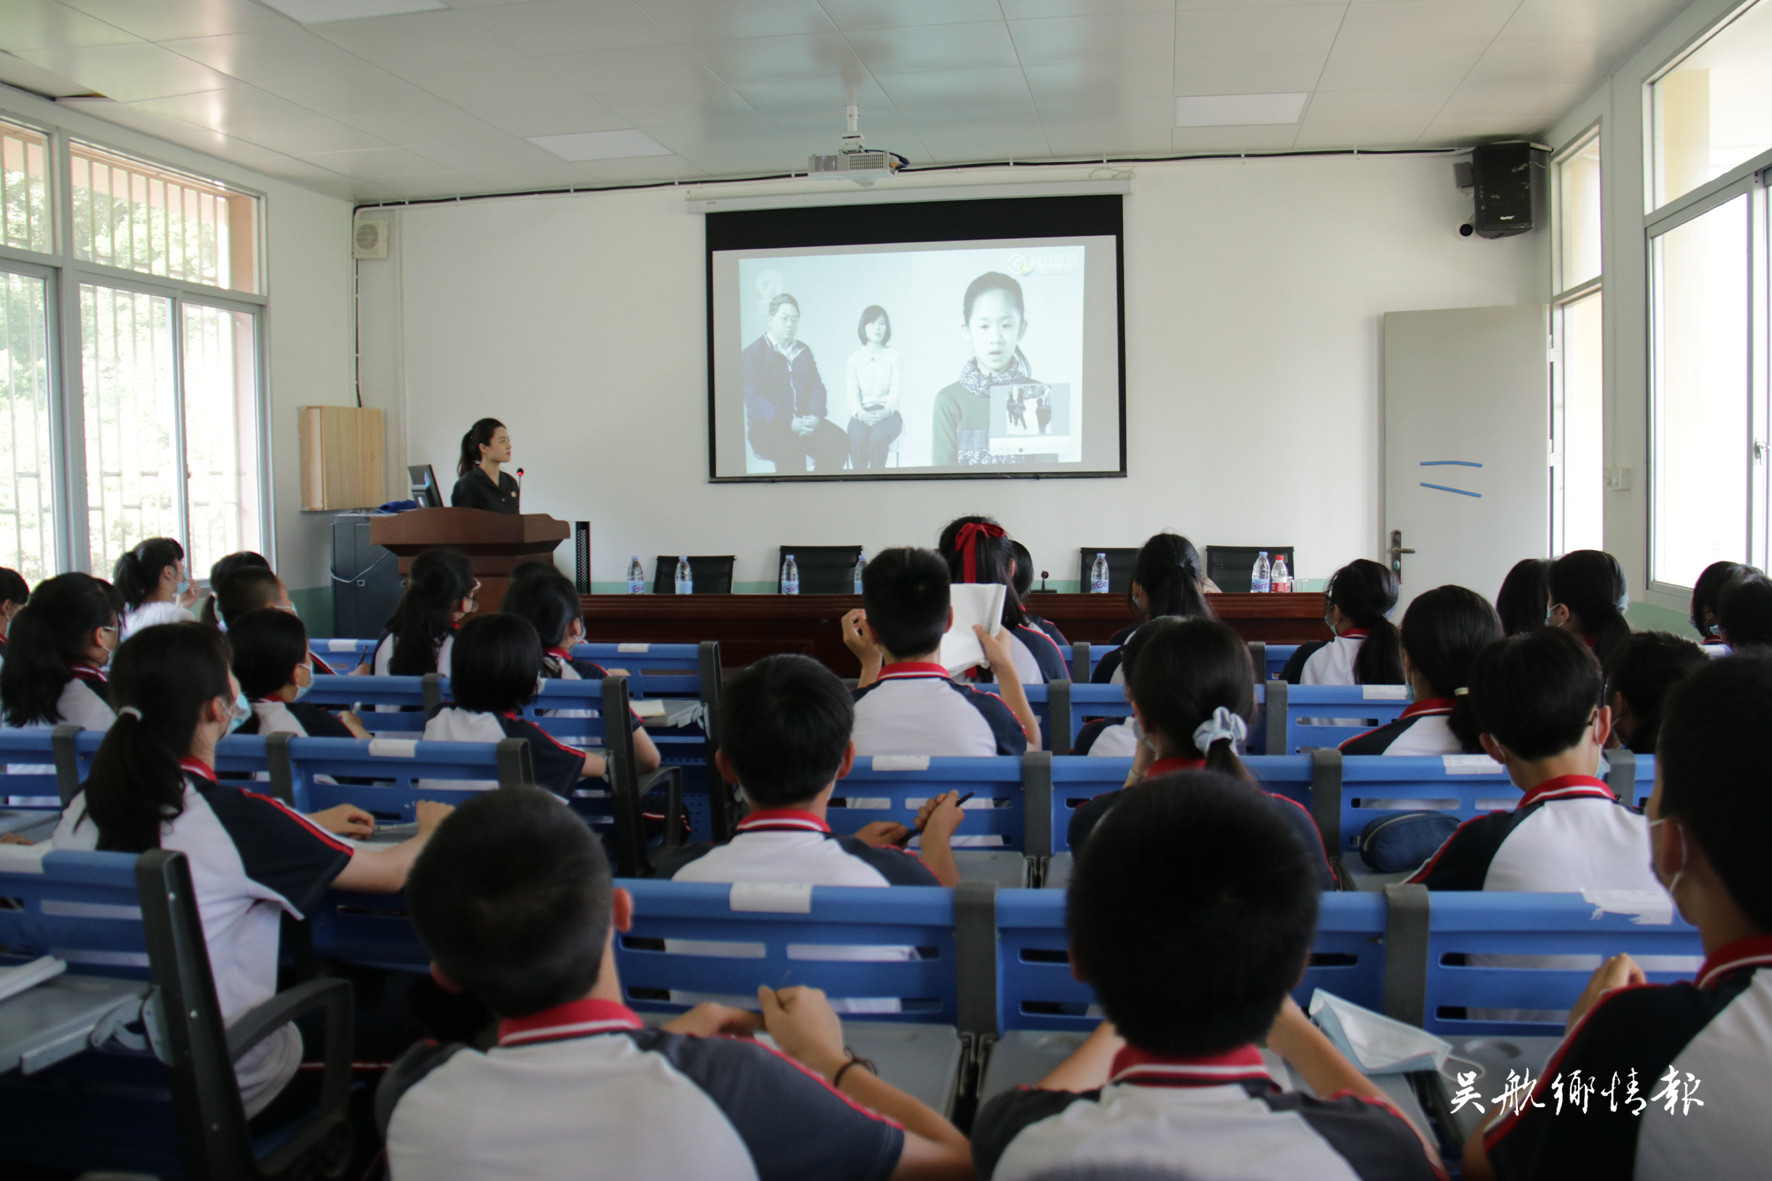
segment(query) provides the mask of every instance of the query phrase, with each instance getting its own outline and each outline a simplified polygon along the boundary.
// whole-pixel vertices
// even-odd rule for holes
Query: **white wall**
[[[778,544],[932,544],[944,521],[967,511],[995,514],[1057,580],[1074,581],[1078,545],[1136,545],[1157,529],[1177,528],[1201,544],[1296,544],[1301,576],[1318,580],[1354,556],[1379,557],[1380,317],[1385,311],[1520,303],[1539,297],[1542,280],[1533,236],[1497,241],[1457,235],[1471,208],[1444,156],[1359,156],[1140,164],[1125,210],[1128,479],[711,486],[708,482],[704,228],[676,187],[417,206],[399,211],[394,258],[361,265],[365,399],[395,420],[391,463],[428,462],[452,474],[461,434],[481,414],[508,423],[525,477],[525,509],[593,522],[594,580],[614,587],[630,553],[737,553],[739,582],[770,582]],[[964,174],[967,183],[998,183],[1062,169]]]

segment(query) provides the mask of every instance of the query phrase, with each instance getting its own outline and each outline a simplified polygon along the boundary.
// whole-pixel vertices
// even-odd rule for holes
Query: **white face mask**
[[[1679,910],[1675,893],[1685,870],[1686,849],[1683,829],[1676,829],[1680,838],[1682,857],[1682,868],[1673,874],[1671,880],[1663,881],[1661,873],[1656,863],[1653,833],[1656,827],[1668,822],[1669,817],[1648,820],[1648,827],[1651,834],[1651,854],[1650,867],[1652,875],[1663,886],[1670,898],[1675,898],[1675,909]]]
[[[1418,1028],[1364,1008],[1319,988],[1313,992],[1308,1013],[1340,1052],[1366,1074],[1400,1073],[1441,1069],[1453,1049],[1449,1043]]]

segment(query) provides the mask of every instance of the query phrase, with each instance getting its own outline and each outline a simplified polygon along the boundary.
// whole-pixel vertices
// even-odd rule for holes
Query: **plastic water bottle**
[[[1109,594],[1109,566],[1104,552],[1098,552],[1091,569],[1089,589],[1090,594]]]
[[[693,593],[693,582],[691,565],[687,556],[680,556],[675,571],[675,593],[679,595],[688,595]]]
[[[1264,593],[1271,592],[1272,588],[1270,566],[1267,551],[1260,551],[1257,559],[1253,566],[1250,589],[1252,593]]]
[[[644,594],[646,590],[646,582],[644,568],[638,556],[632,556],[630,562],[627,575],[628,593],[632,595]]]
[[[859,595],[863,593],[863,574],[866,563],[865,553],[859,554],[853,573],[853,589],[855,594]]]
[[[1285,558],[1283,553],[1274,559],[1271,574],[1271,588],[1274,593],[1291,593],[1293,588],[1291,575]]]
[[[790,553],[785,556],[781,573],[781,590],[782,594],[796,595],[800,592],[798,568],[794,556]]]

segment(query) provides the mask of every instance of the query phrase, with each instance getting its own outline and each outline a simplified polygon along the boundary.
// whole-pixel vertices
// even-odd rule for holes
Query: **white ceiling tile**
[[[166,41],[165,47],[183,56],[255,85],[289,80],[316,73],[349,69],[361,63],[346,51],[304,29],[266,29],[225,35]]]
[[[620,129],[630,126],[630,121],[597,100],[586,97],[500,104],[475,109],[475,114],[493,126],[518,137]]]
[[[833,31],[835,27],[816,0],[636,0],[640,7],[679,41],[696,42],[724,39],[819,33]]]
[[[1288,93],[1200,96],[1183,96],[1175,99],[1174,125],[1178,127],[1287,124],[1299,122],[1310,95],[1302,92]]]
[[[1498,116],[1490,117],[1444,113],[1428,125],[1416,142],[1418,146],[1469,146],[1477,143],[1518,138],[1535,133],[1537,128],[1530,123]]]
[[[915,26],[1000,20],[1003,14],[997,0],[821,0],[821,8],[844,31],[900,26]]]
[[[256,128],[244,138],[267,149],[294,156],[305,156],[312,153],[344,151],[388,146],[385,142],[366,132],[331,119],[314,118],[308,120],[264,125]]]
[[[1009,27],[1019,59],[1024,67],[1092,60],[1120,61],[1159,58],[1167,61],[1173,57],[1174,18],[1170,13],[1160,12],[1041,19],[1010,22]]]
[[[711,72],[732,85],[801,79],[855,77],[861,73],[861,65],[842,34],[832,33],[735,39],[692,44],[688,47]]]
[[[434,112],[386,112],[346,117],[340,121],[392,144],[407,146],[444,141],[454,137],[472,134],[497,134],[497,129],[460,110],[445,108]]]
[[[603,95],[599,101],[628,121],[641,126],[675,126],[712,120],[729,120],[755,117],[755,112],[735,91],[723,86],[717,89]]]
[[[443,0],[260,0],[303,25],[439,10],[447,7]]]
[[[296,24],[286,16],[261,5],[235,0],[61,0],[65,4],[144,39],[154,41],[225,34],[257,29],[294,28]]]
[[[1225,56],[1221,57],[1178,57],[1174,62],[1173,93],[1180,95],[1281,92],[1314,89],[1321,75],[1328,55],[1324,53],[1287,53]]]
[[[405,145],[412,151],[446,168],[475,175],[504,174],[521,176],[552,171],[567,174],[573,173],[572,167],[526,140],[499,131],[488,126],[483,130],[471,130],[444,140]]]
[[[1006,24],[1000,21],[868,30],[847,34],[847,41],[875,75],[940,70],[974,69],[1015,66],[1019,61]]]
[[[1174,125],[1174,98],[1166,93],[1166,89],[1162,94],[1136,94],[1128,92],[1076,90],[1065,92],[1035,91],[1035,101],[1042,121],[1048,123],[1055,121],[1112,121],[1134,111],[1162,111],[1166,136],[1168,128]]]
[[[89,88],[35,64],[7,53],[0,52],[0,82],[36,94],[54,98],[84,94]]]
[[[529,56],[596,52],[669,43],[672,37],[662,26],[628,0],[544,0],[538,3],[519,3],[473,10],[473,19]]]
[[[120,28],[62,4],[37,0],[0,0],[0,48],[16,54],[35,49],[69,49],[103,45],[126,44],[139,40],[136,36]]]
[[[807,155],[792,141],[766,131],[746,133],[716,124],[703,127],[678,127],[658,130],[658,137],[668,142],[674,152],[709,175],[754,175],[807,169]]]
[[[472,195],[483,191],[483,183],[470,175],[450,170],[386,176],[370,176],[362,178],[370,183],[393,192],[402,197],[415,200]]]
[[[47,49],[23,51],[17,55],[121,103],[224,88],[235,80],[154,44],[137,42],[129,44],[104,45],[60,50]]]
[[[576,166],[580,174],[593,184],[611,185],[656,182],[693,178],[699,174],[690,162],[676,156],[639,159],[585,162]]]
[[[402,70],[453,63],[483,61],[522,56],[519,51],[463,12],[439,11],[357,20],[331,22],[310,26],[313,32],[365,60],[398,73]]]
[[[900,74],[876,75],[876,79],[896,107],[903,112],[932,109],[963,113],[962,106],[989,103],[998,104],[1024,102],[1031,106],[1032,101],[1027,82],[1021,70],[1016,68],[997,68],[932,71]]]
[[[811,122],[827,125],[834,124],[839,134],[843,130],[846,105],[852,100],[858,105],[865,133],[867,123],[876,113],[889,112],[892,104],[873,77],[862,76],[851,90],[841,79],[820,78],[736,86],[735,90],[755,111],[773,120]]]
[[[1496,37],[1496,44],[1532,44],[1566,42],[1604,42],[1632,44],[1683,6],[1686,0],[1524,0]]]
[[[1321,91],[1425,88],[1443,85],[1449,89],[1465,76],[1483,53],[1479,47],[1468,46],[1441,49],[1345,51],[1331,52],[1317,87]]]
[[[1177,57],[1205,57],[1313,53],[1327,53],[1335,41],[1346,7],[1340,3],[1299,6],[1180,11],[1175,14],[1175,44]]]
[[[1049,156],[1052,151],[1039,124],[1010,123],[994,124],[987,126],[957,127],[924,132],[922,137],[934,163],[987,162],[1013,160],[1033,160]]]
[[[569,162],[671,155],[670,150],[644,133],[634,129],[615,130],[532,137],[529,142]]]
[[[1311,97],[1304,123],[1357,123],[1387,120],[1398,122],[1415,121],[1417,133],[1438,113],[1452,93],[1453,87],[1449,82],[1444,88],[1436,89],[1320,92]]]
[[[1412,146],[1428,124],[1428,119],[1396,119],[1374,118],[1349,122],[1307,121],[1299,127],[1293,146],[1300,149],[1341,148],[1391,148]]]
[[[1403,2],[1351,3],[1335,43],[1336,50],[1401,50],[1469,45],[1486,46],[1494,39],[1517,7],[1520,0],[1407,0]]]
[[[674,44],[578,54],[549,55],[530,60],[563,78],[585,94],[636,93],[659,90],[725,90],[728,85],[713,75],[688,49]]]
[[[393,147],[378,147],[355,150],[299,153],[300,158],[343,175],[358,179],[415,174],[437,171],[435,163],[404,149]]]
[[[523,101],[542,101],[582,97],[584,92],[561,74],[547,69],[538,69],[533,59],[514,58],[482,62],[442,64],[403,71],[403,77],[421,89],[447,102],[467,109]]]
[[[1269,125],[1263,126],[1175,128],[1170,135],[1171,149],[1178,152],[1221,152],[1282,150],[1291,147],[1298,130],[1295,125]]]
[[[1068,156],[1132,155],[1160,153],[1169,150],[1174,110],[1167,99],[1150,98],[1126,103],[1116,115],[1109,117],[1066,117],[1062,112],[1055,116],[1042,109],[1042,125],[1048,142],[1055,153]]]
[[[1135,12],[1172,11],[1175,0],[1000,0],[1000,7],[1005,18],[1013,20]],[[1227,4],[1233,0],[1213,0],[1216,6]]]
[[[1582,96],[1587,88],[1581,84],[1520,85],[1516,84],[1465,83],[1456,90],[1442,111],[1442,115],[1470,115],[1511,120],[1532,130],[1542,129],[1557,119]]]
[[[1508,83],[1529,85],[1560,82],[1577,83],[1597,81],[1602,72],[1598,45],[1594,43],[1560,42],[1562,43],[1494,45],[1487,49],[1469,72],[1465,81],[1475,84]]]
[[[263,82],[262,88],[321,114],[333,117],[345,117],[377,112],[413,110],[422,111],[435,110],[441,102],[438,98],[374,65],[353,59],[352,64],[343,68],[302,75],[293,79]]]
[[[236,136],[248,136],[254,129],[268,124],[288,122],[313,118],[312,111],[250,86],[236,85],[228,88],[146,101],[128,105],[141,112],[209,128]]]
[[[1167,60],[1155,58],[1123,62],[1095,61],[1024,67],[1023,74],[1035,101],[1042,105],[1052,100],[1092,100],[1109,103],[1123,97],[1169,97],[1174,93],[1172,64]]]

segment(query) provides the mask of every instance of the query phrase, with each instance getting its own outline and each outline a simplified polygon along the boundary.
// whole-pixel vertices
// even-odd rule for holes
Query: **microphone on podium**
[[[519,491],[521,487],[521,482],[524,475],[524,469],[520,467],[516,469],[516,475],[519,485]]]

